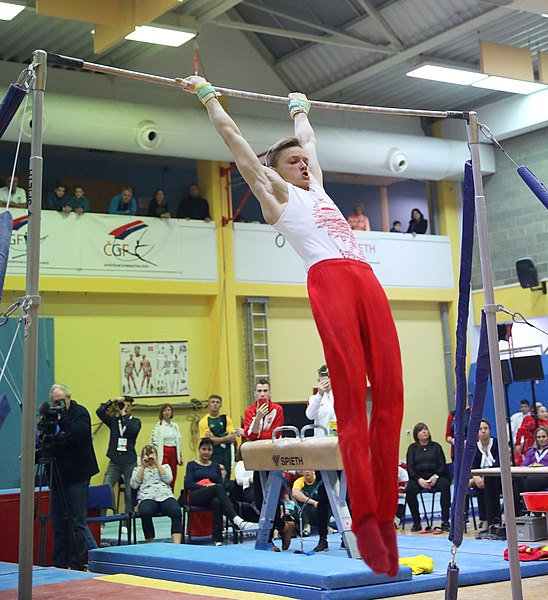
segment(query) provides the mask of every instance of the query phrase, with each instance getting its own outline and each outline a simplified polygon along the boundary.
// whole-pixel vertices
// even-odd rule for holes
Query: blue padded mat
[[[99,575],[92,573],[47,567],[33,566],[33,586],[79,580],[93,578]],[[10,590],[17,589],[18,585],[18,565],[14,563],[0,562],[0,590]]]
[[[409,568],[402,567],[397,578],[392,579],[372,573],[360,560],[349,559],[344,551],[339,549],[340,537],[334,534],[330,539],[330,552],[310,556],[293,553],[300,548],[299,540],[293,540],[290,551],[277,553],[254,550],[254,543],[247,543],[220,547],[164,544],[152,544],[99,549],[91,552],[89,566],[92,571],[106,574],[123,573],[175,581],[284,595],[305,600],[364,600],[444,589],[451,544],[445,537],[398,535],[400,555],[406,557],[424,554],[434,559],[434,573],[411,577]],[[464,540],[457,556],[457,563],[460,569],[460,585],[478,584],[509,579],[509,564],[502,558],[507,543],[487,540]],[[521,563],[522,577],[548,574],[548,562]],[[318,539],[308,538],[304,542],[304,552],[310,551],[315,545]]]

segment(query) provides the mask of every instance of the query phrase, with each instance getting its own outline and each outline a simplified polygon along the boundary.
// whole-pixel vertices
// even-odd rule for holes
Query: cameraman
[[[97,416],[110,428],[110,436],[107,456],[110,460],[104,479],[104,484],[109,484],[113,488],[123,474],[125,485],[125,511],[129,514],[133,509],[133,503],[130,482],[133,470],[137,463],[137,458],[135,448],[136,439],[141,428],[141,420],[131,415],[134,400],[130,395],[112,399],[100,405],[96,412]]]
[[[89,479],[99,471],[92,443],[90,415],[86,409],[71,398],[71,393],[68,387],[62,384],[54,384],[50,389],[50,400],[53,408],[48,407],[47,402],[39,409],[43,419],[57,420],[51,448],[46,449],[39,435],[38,454],[47,459],[47,454],[54,458],[58,468],[59,482],[55,474],[51,480],[50,507],[51,520],[54,533],[54,545],[52,557],[52,567],[83,570],[85,553],[87,549],[87,512]],[[74,532],[74,546],[71,542],[70,531],[66,517],[66,512],[71,519]],[[64,409],[56,412],[58,408]],[[64,504],[66,498],[66,511]]]

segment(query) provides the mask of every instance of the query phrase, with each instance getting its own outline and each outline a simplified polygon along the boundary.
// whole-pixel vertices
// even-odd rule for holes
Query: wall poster
[[[188,341],[137,342],[120,342],[121,385],[122,394],[131,396],[135,398],[164,396],[189,396],[188,367]]]

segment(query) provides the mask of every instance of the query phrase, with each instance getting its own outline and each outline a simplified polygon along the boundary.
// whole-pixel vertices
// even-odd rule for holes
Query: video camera
[[[115,409],[122,410],[125,408],[125,402],[120,400],[114,400],[110,399],[107,403],[107,408],[114,406]]]
[[[42,453],[44,457],[51,453],[55,444],[62,442],[62,438],[58,436],[57,426],[60,415],[66,410],[65,404],[58,406],[52,406],[45,402],[39,407],[39,413],[40,417],[37,424],[38,434],[38,438]]]

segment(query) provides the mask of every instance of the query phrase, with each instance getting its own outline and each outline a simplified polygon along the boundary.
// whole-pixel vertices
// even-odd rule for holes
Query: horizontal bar
[[[309,100],[312,107],[323,109],[405,116],[428,117],[442,119],[461,119],[468,120],[469,116],[468,112],[456,111],[440,111],[379,107]],[[109,74],[179,88],[183,88],[175,79],[88,62],[80,59],[54,54],[48,54],[48,62],[72,68]],[[287,96],[277,96],[220,87],[214,87],[217,91],[226,96],[241,98],[279,104],[287,105],[288,101]]]

